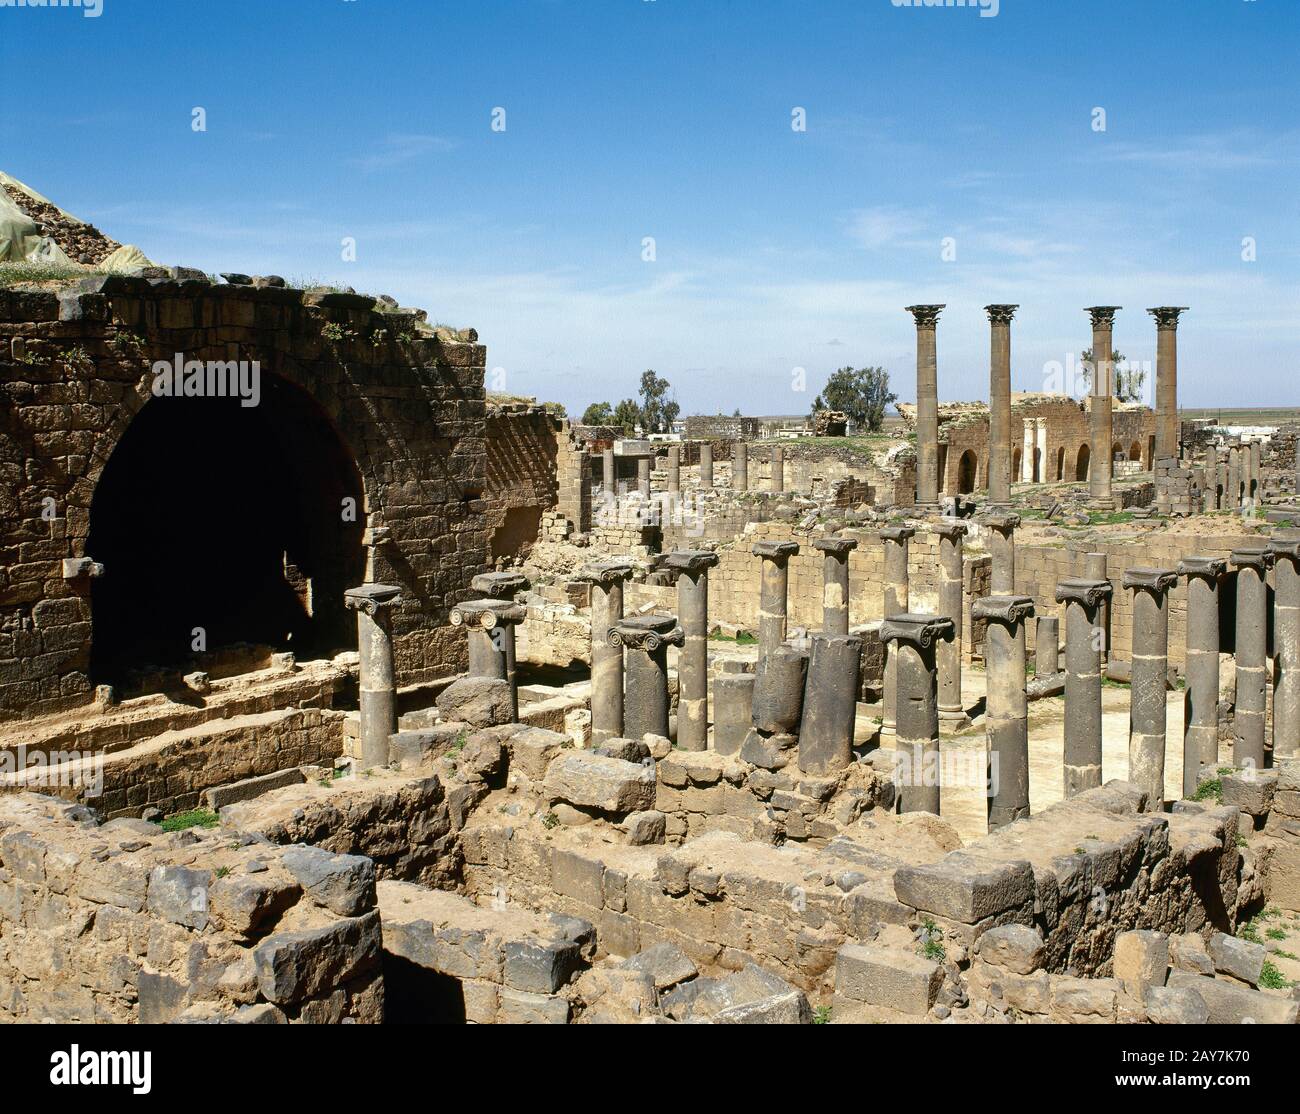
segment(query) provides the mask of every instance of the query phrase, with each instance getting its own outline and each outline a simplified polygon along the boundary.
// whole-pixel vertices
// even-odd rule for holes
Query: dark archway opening
[[[1090,453],[1090,449],[1087,443],[1080,445],[1076,461],[1075,477],[1076,481],[1083,481],[1089,479]]]
[[[1065,447],[1058,448],[1055,475],[1057,481],[1065,481]]]
[[[107,570],[93,585],[92,681],[131,688],[156,684],[156,674],[220,667],[221,651],[240,645],[292,652],[302,660],[355,647],[355,621],[343,606],[343,590],[364,580],[364,514],[360,473],[323,411],[303,390],[282,379],[263,373],[258,406],[244,407],[237,398],[151,398],[126,430],[101,474],[92,503],[86,552]]]
[[[968,494],[975,491],[976,483],[976,473],[977,461],[975,453],[971,450],[966,450],[961,456],[958,463],[957,494]]]

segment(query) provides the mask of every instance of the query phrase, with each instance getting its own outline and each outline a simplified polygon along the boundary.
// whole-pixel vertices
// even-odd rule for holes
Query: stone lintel
[[[1178,324],[1181,313],[1187,311],[1189,307],[1181,306],[1165,306],[1150,308],[1146,311],[1156,319],[1158,329],[1176,329]]]
[[[1178,571],[1171,569],[1141,568],[1130,568],[1124,572],[1121,581],[1123,589],[1145,590],[1157,595],[1167,592],[1178,582]]]
[[[345,590],[344,595],[345,607],[352,610],[358,610],[373,617],[380,609],[393,606],[400,602],[401,587],[390,585],[370,583]]]
[[[529,580],[523,573],[508,571],[495,571],[476,575],[471,580],[471,589],[483,593],[487,596],[496,599],[506,598],[529,587]]]
[[[490,630],[503,626],[521,623],[527,618],[527,607],[510,600],[496,599],[469,600],[458,604],[451,609],[450,618],[452,626],[467,625],[478,625]]]
[[[646,615],[629,617],[619,622],[608,630],[607,641],[612,646],[653,652],[665,644],[682,645],[685,640],[685,632],[678,625],[677,617],[669,614],[654,613]]]
[[[1248,567],[1256,569],[1262,573],[1273,566],[1274,560],[1273,555],[1268,548],[1260,547],[1245,547],[1233,550],[1229,559],[1231,564],[1239,568]]]
[[[1115,313],[1124,307],[1118,306],[1094,306],[1084,308],[1089,313],[1094,327],[1103,326],[1109,327],[1113,324]],[[1110,353],[1106,353],[1103,358],[1106,363],[1110,361]],[[1094,353],[1094,361],[1098,354]]]
[[[1189,556],[1181,559],[1178,568],[1179,574],[1188,578],[1201,577],[1215,582],[1226,573],[1227,563],[1224,558],[1197,556]]]
[[[696,573],[718,565],[720,558],[716,552],[704,550],[681,550],[670,553],[664,560],[664,565],[668,568],[683,572]]]
[[[589,563],[581,567],[575,575],[573,580],[608,587],[617,582],[629,579],[633,571],[633,562],[620,560],[610,560]]]
[[[858,547],[858,540],[854,538],[838,536],[830,536],[817,539],[812,543],[815,548],[823,552],[837,557],[846,558],[850,552]]]
[[[753,544],[752,553],[762,558],[780,561],[784,561],[799,552],[799,544],[792,541],[781,542],[773,541],[760,541]]]
[[[1057,603],[1070,601],[1077,602],[1089,607],[1095,607],[1110,598],[1113,592],[1113,587],[1110,581],[1084,578],[1067,578],[1057,583],[1055,594]]]
[[[1019,308],[1019,304],[993,304],[985,306],[991,324],[1009,325],[1014,317],[1015,311]]]
[[[987,512],[977,516],[976,521],[983,527],[1005,533],[1012,531],[1021,525],[1021,517],[1015,513]]]
[[[1272,533],[1268,545],[1269,551],[1276,558],[1286,558],[1296,562],[1300,562],[1300,530],[1285,530]]]
[[[880,622],[879,637],[881,641],[904,641],[923,648],[931,646],[937,640],[949,641],[955,636],[955,623],[951,618],[933,615],[906,613],[891,616]]]
[[[1035,612],[1033,597],[1018,595],[990,595],[975,599],[971,605],[971,619],[983,619],[997,621],[1009,626],[1013,626],[1033,616]]]
[[[935,327],[941,312],[945,308],[945,304],[922,304],[905,307],[907,312],[913,315],[918,329]]]
[[[950,541],[964,537],[968,534],[969,529],[966,523],[959,520],[948,518],[943,518],[928,524],[928,529],[933,533]]]
[[[902,542],[914,536],[916,532],[915,528],[910,526],[888,526],[880,529],[877,534],[881,539],[896,542]]]

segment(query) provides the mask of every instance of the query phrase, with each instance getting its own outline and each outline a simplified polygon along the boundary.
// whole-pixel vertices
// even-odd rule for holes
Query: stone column
[[[1219,583],[1226,570],[1226,562],[1218,558],[1189,556],[1179,562],[1179,573],[1187,579],[1185,690],[1184,695],[1184,736],[1183,797],[1193,796],[1199,788],[1200,768],[1218,763],[1218,709],[1220,685],[1220,660]]]
[[[967,532],[966,523],[945,518],[931,528],[939,536],[938,581],[938,612],[952,619],[954,626],[954,637],[939,644],[936,651],[938,674],[940,719],[956,727],[969,722],[962,699],[963,567],[963,539]]]
[[[1166,698],[1168,679],[1168,592],[1178,581],[1176,570],[1131,568],[1122,576],[1122,587],[1133,591],[1129,756],[1129,781],[1147,793],[1146,812],[1163,812],[1165,796]]]
[[[633,567],[630,561],[608,560],[588,564],[579,570],[576,579],[590,584],[591,633],[591,737],[593,746],[600,746],[609,740],[623,736],[623,653],[620,645],[610,642],[609,633],[623,618],[625,581],[632,575]]]
[[[1100,634],[1100,643],[1099,656],[1103,676],[1105,675],[1109,660],[1109,647],[1111,631],[1111,603],[1109,597],[1100,604],[1098,622]],[[1084,578],[1094,580],[1109,580],[1106,554],[1101,552],[1089,552],[1084,555]]]
[[[346,590],[344,594],[344,607],[357,611],[359,665],[360,768],[368,768],[388,765],[388,737],[397,731],[397,700],[390,612],[400,601],[400,587],[370,583]]]
[[[1015,547],[1014,534],[1021,521],[1019,515],[1012,513],[987,513],[977,517],[977,522],[988,530],[988,544],[991,560],[991,572],[990,593],[997,595],[1015,595]]]
[[[782,445],[774,444],[771,451],[771,475],[770,479],[771,491],[775,493],[780,493],[784,491],[784,449]]]
[[[1079,578],[1069,578],[1058,583],[1055,595],[1057,602],[1066,604],[1066,656],[1064,750],[1064,796],[1069,797],[1102,784],[1102,720],[1098,617],[1100,607],[1112,594],[1112,586],[1108,581]]]
[[[859,636],[820,636],[812,637],[798,744],[798,765],[802,772],[815,775],[833,774],[851,765],[862,642]]]
[[[987,619],[984,648],[987,673],[987,707],[986,716],[989,762],[988,829],[992,830],[1029,815],[1029,762],[1026,675],[1025,621],[1035,613],[1032,597],[1011,595],[989,595],[972,602],[972,619]]]
[[[667,490],[671,493],[680,493],[680,445],[674,444],[669,447],[667,465]]]
[[[835,536],[821,538],[814,541],[813,546],[824,553],[823,572],[823,622],[822,633],[827,636],[844,636],[849,633],[850,617],[849,568],[849,553],[858,547],[857,539]]]
[[[1242,506],[1241,482],[1242,478],[1240,447],[1231,445],[1228,452],[1228,466],[1227,471],[1228,481],[1227,500],[1226,507],[1231,510],[1239,510]]]
[[[1122,307],[1112,306],[1097,306],[1087,308],[1092,320],[1092,349],[1094,360],[1091,391],[1089,493],[1091,503],[1099,509],[1114,509],[1112,490],[1112,460],[1114,368],[1111,358],[1113,352],[1112,331],[1115,312]]]
[[[751,672],[726,672],[724,662],[724,671],[715,676],[713,682],[713,748],[718,754],[729,755],[737,753],[752,726],[753,705],[756,686],[756,675]],[[734,661],[730,664],[742,664]]]
[[[1010,504],[1011,436],[1011,384],[1010,369],[1011,355],[1010,326],[1018,305],[994,304],[985,307],[991,324],[990,397],[988,480],[988,500],[991,506],[1006,506]]]
[[[698,468],[699,480],[699,487],[711,489],[714,485],[713,464],[713,450],[711,442],[701,442],[699,448],[699,464]]]
[[[667,650],[669,644],[682,645],[684,637],[674,615],[650,614],[625,618],[614,625],[608,635],[609,643],[626,651],[626,686],[623,717],[625,737],[638,741],[647,733],[669,738],[669,708]]]
[[[884,545],[883,611],[885,616],[909,613],[908,541],[916,532],[911,526],[884,527],[879,533]],[[896,733],[897,673],[897,651],[886,643],[886,658],[884,678],[881,738],[893,737]]]
[[[1060,671],[1059,619],[1055,616],[1039,616],[1036,622],[1035,645],[1035,677],[1049,676]]]
[[[469,645],[469,674],[473,676],[504,680],[509,684],[512,720],[518,722],[518,707],[515,627],[526,619],[527,608],[510,600],[487,599],[461,602],[451,609],[450,620],[453,626],[464,625],[467,629]]]
[[[1275,531],[1270,540],[1269,547],[1275,563],[1274,634],[1273,758],[1275,764],[1295,759],[1300,750],[1300,530]]]
[[[1210,446],[1207,451],[1206,458],[1206,510],[1213,511],[1221,509],[1220,484],[1220,477],[1221,471],[1218,451],[1216,447]]]
[[[649,498],[651,490],[651,459],[646,456],[638,456],[637,461],[637,479],[638,491],[643,498]]]
[[[914,305],[906,308],[913,315],[917,332],[916,381],[917,472],[916,503],[919,507],[932,508],[938,505],[938,409],[936,325],[944,305]]]
[[[752,553],[762,559],[759,617],[760,658],[768,655],[782,643],[786,636],[788,575],[788,559],[800,551],[796,542],[761,541],[754,544]]]
[[[939,816],[941,787],[935,642],[953,638],[953,622],[947,617],[906,614],[889,615],[881,624],[880,635],[897,663],[897,682],[899,691],[896,751],[898,758],[895,775],[902,812],[926,811]]]
[[[1235,647],[1236,669],[1236,691],[1233,763],[1236,767],[1263,770],[1265,765],[1265,733],[1267,666],[1267,591],[1266,576],[1274,558],[1266,547],[1246,547],[1231,552],[1230,562],[1237,570]]]
[[[617,481],[616,457],[613,449],[609,448],[602,451],[602,465],[604,476],[603,490],[611,498],[617,498],[618,492]]]
[[[1300,436],[1296,438],[1295,458],[1295,472],[1294,493],[1300,496]]]
[[[1148,309],[1148,313],[1154,317],[1157,325],[1156,394],[1156,431],[1155,460],[1167,457],[1177,459],[1180,455],[1181,430],[1178,415],[1177,390],[1177,329],[1180,315],[1189,307],[1166,306]]]
[[[1251,441],[1249,449],[1250,455],[1251,481],[1248,491],[1250,495],[1252,508],[1258,506],[1262,501],[1262,466],[1261,455],[1262,447],[1259,441]]]
[[[736,491],[743,492],[748,490],[749,486],[748,480],[747,453],[747,444],[742,441],[732,442],[732,488]]]
[[[678,703],[677,746],[687,751],[703,751],[707,749],[708,729],[708,569],[719,564],[718,554],[710,551],[678,551],[670,554],[664,563],[669,568],[677,571],[678,605],[684,645],[678,657],[679,696]]]

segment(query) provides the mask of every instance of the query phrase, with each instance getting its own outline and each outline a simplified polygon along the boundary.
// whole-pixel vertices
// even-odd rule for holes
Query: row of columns
[[[749,491],[748,444],[742,441],[732,442],[732,490]],[[673,444],[668,447],[665,467],[667,491],[673,494],[681,492],[681,445]],[[701,442],[699,453],[699,487],[709,489],[715,487],[713,449],[710,442]],[[774,493],[784,492],[784,446],[772,445],[770,456],[771,472],[769,490]],[[602,452],[603,490],[607,497],[617,497],[616,468],[616,454],[610,447]],[[637,458],[638,473],[637,488],[642,496],[647,497],[651,494],[650,478],[652,469],[651,457],[642,456]]]
[[[1113,509],[1112,480],[1112,455],[1114,372],[1112,360],[1114,316],[1119,306],[1094,306],[1087,309],[1091,319],[1094,368],[1090,394],[1090,447],[1089,500],[1100,509]],[[1010,326],[1018,305],[992,304],[985,307],[990,323],[990,355],[988,501],[993,508],[1010,505],[1011,465],[1011,349]],[[939,492],[938,465],[937,322],[944,304],[906,306],[916,325],[916,380],[917,472],[916,502],[921,509],[936,506]],[[1180,456],[1180,433],[1177,406],[1177,324],[1186,307],[1166,306],[1149,309],[1157,324],[1156,399],[1156,460]]]

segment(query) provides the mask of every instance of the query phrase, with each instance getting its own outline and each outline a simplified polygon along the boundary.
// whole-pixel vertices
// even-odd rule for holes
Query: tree
[[[1113,393],[1120,401],[1131,402],[1141,399],[1142,388],[1146,380],[1146,370],[1126,366],[1126,357],[1117,350],[1113,350],[1111,356],[1114,379]],[[1090,347],[1081,354],[1082,368],[1082,377],[1090,389],[1092,383],[1093,351]]]
[[[882,427],[886,408],[898,399],[889,389],[889,373],[881,367],[869,367],[858,369],[843,367],[835,371],[813,403],[813,413],[827,409],[843,412],[854,424],[857,430],[879,431]]]
[[[640,394],[642,401],[640,416],[642,428],[647,432],[666,432],[680,412],[680,406],[674,401],[664,401],[670,385],[666,379],[657,375],[653,370],[648,369],[643,373],[640,383]]]
[[[613,410],[608,402],[591,403],[582,414],[582,425],[597,426],[611,425],[615,419]]]
[[[641,419],[641,409],[633,399],[624,399],[618,403],[613,412],[612,424],[622,427],[629,432],[633,432]]]

